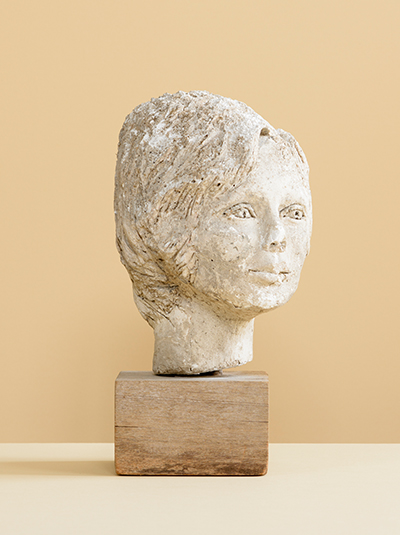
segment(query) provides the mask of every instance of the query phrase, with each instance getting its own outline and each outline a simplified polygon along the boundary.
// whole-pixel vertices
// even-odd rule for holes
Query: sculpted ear
[[[164,283],[168,280],[166,276],[156,263],[150,249],[146,245],[142,237],[139,233],[136,225],[130,225],[125,221],[121,225],[122,229],[121,236],[118,237],[117,244],[120,251],[122,261],[132,276],[136,279],[144,278],[155,283]]]
[[[190,223],[186,224],[187,220],[181,221],[181,224],[192,229],[191,233],[185,228],[186,232],[180,231],[178,224],[172,224],[166,220],[165,224],[169,226],[170,232],[166,235],[164,240],[158,243],[158,252],[159,262],[162,262],[162,269],[168,280],[172,284],[179,284],[180,281],[190,285],[194,282],[197,269],[198,260],[195,248],[192,242],[192,237],[193,228]]]
[[[196,252],[193,246],[189,245],[189,240],[187,240],[186,244],[180,249],[176,256],[176,267],[179,275],[186,283],[193,284],[197,270],[198,260]]]

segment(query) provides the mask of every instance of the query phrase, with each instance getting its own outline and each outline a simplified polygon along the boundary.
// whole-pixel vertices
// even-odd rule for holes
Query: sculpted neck
[[[253,340],[254,320],[230,319],[222,317],[208,306],[194,300],[185,300],[172,311],[168,319],[164,318],[154,325],[155,343],[153,362],[153,372],[157,374],[191,375],[209,372],[242,365],[251,360],[253,356]]]

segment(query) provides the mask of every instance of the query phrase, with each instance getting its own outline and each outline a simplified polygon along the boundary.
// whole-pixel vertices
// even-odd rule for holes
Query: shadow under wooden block
[[[150,372],[121,372],[116,380],[115,397],[115,464],[117,475],[229,475],[238,476],[263,475],[267,472],[268,452],[268,375],[264,372],[226,372],[215,375],[183,376],[157,376]]]

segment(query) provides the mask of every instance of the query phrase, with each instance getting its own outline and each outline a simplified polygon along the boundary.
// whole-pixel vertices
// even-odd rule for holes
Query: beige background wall
[[[298,292],[286,307],[256,319],[255,358],[246,368],[268,370],[271,383],[271,440],[275,442],[400,442],[399,258],[399,219],[400,3],[396,0],[242,0],[157,0],[150,2],[131,0],[3,0],[0,33],[2,55],[1,110],[1,311],[0,442],[113,441],[113,381],[120,370],[151,368],[152,332],[134,307],[128,277],[120,263],[114,246],[113,181],[117,137],[124,118],[137,104],[168,91],[204,89],[246,102],[271,123],[296,135],[310,161],[315,220],[311,254],[306,263]]]

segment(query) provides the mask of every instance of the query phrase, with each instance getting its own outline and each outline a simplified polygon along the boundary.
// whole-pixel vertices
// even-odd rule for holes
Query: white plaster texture
[[[240,365],[252,360],[254,318],[260,313],[275,309],[288,301],[297,288],[303,263],[309,251],[312,222],[312,210],[306,157],[293,136],[272,126],[245,104],[203,91],[167,94],[140,105],[127,116],[120,134],[116,172],[115,203],[117,246],[132,281],[135,301],[142,315],[154,329],[155,339],[153,370],[156,374],[200,374]]]

